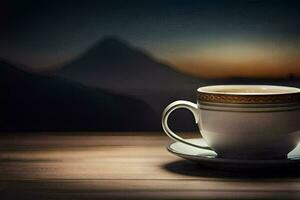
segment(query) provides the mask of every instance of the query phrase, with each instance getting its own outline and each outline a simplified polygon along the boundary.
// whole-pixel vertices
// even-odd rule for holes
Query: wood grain
[[[62,133],[58,134],[48,133],[38,134],[8,134],[0,136],[0,189],[1,199],[233,199],[300,199],[300,170],[260,171],[245,172],[233,171],[224,171],[205,168],[197,164],[177,158],[166,151],[165,146],[171,141],[162,133],[75,133]]]

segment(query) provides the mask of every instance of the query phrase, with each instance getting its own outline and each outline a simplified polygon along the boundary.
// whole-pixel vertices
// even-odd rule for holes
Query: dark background
[[[1,116],[0,132],[13,131],[161,131],[160,120],[163,108],[175,100],[182,99],[196,101],[196,89],[201,86],[217,84],[263,84],[284,85],[300,87],[300,5],[297,1],[194,1],[190,0],[156,1],[45,1],[29,0],[25,1],[0,1],[0,77],[1,97],[0,104]],[[179,110],[172,115],[171,124],[175,129],[188,131],[197,129],[191,113]]]

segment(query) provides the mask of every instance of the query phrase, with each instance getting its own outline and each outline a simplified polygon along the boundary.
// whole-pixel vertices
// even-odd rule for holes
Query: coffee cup
[[[293,87],[261,85],[217,85],[215,86],[207,86],[198,88],[197,93],[197,104],[187,101],[182,100],[176,101],[167,106],[163,112],[162,121],[162,126],[165,132],[171,139],[196,147],[214,150],[221,158],[240,159],[282,159],[286,158],[288,153],[294,149],[298,143],[300,127],[300,89]],[[175,109],[184,108],[192,112],[201,134],[208,146],[203,146],[187,141],[173,132],[168,125],[168,117]]]

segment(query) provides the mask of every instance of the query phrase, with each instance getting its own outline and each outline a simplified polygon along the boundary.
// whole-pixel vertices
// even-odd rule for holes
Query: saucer
[[[199,148],[184,144],[180,142],[174,142],[167,147],[167,150],[173,154],[188,160],[194,161],[204,166],[215,168],[243,169],[247,169],[270,168],[276,168],[297,167],[300,162],[300,144],[292,151],[288,155],[286,159],[270,160],[242,160],[221,158],[217,157],[217,153],[211,150],[203,149],[204,148]],[[196,138],[198,139],[187,139],[187,141],[195,144],[203,146],[207,146],[206,142],[202,139]]]

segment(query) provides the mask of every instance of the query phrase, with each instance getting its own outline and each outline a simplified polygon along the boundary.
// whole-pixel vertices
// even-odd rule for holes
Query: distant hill
[[[206,83],[199,79],[179,72],[167,65],[162,63],[151,56],[141,49],[139,49],[116,37],[108,36],[105,37],[72,61],[64,65],[58,70],[53,72],[54,75],[71,80],[77,81],[88,86],[102,88],[122,94],[130,95],[147,103],[156,112],[156,124],[160,124],[161,113],[166,105],[175,100],[180,99],[195,101],[196,97],[195,91],[198,86]],[[186,111],[177,111],[184,114],[176,115],[176,119],[173,124],[181,130],[196,130],[193,122],[192,115]]]
[[[115,37],[105,37],[77,58],[63,66],[61,68],[56,74],[60,76],[81,82],[91,86],[101,87],[123,92],[133,92],[137,90],[144,89],[183,88],[191,84],[197,84],[198,80],[196,78],[188,76],[176,71],[168,66],[157,61],[144,52],[143,50],[135,48],[124,41]]]
[[[156,116],[147,104],[137,99],[94,88],[89,88],[80,84],[58,78],[29,73],[16,68],[4,61],[0,61],[0,82],[1,96],[0,101],[1,119],[0,131],[78,131],[82,130],[86,131],[90,130],[107,131],[124,131],[147,130],[159,129],[159,124],[154,124],[153,120]]]

